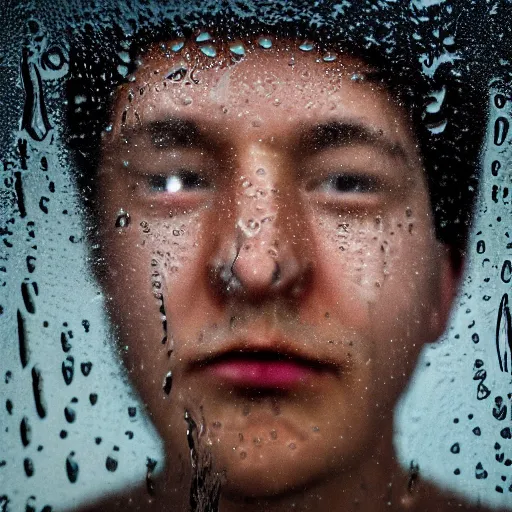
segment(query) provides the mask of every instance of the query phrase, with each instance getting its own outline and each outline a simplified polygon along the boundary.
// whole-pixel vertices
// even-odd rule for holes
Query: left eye
[[[329,176],[321,182],[317,183],[315,188],[323,192],[328,192],[333,191],[339,193],[377,193],[382,187],[378,179],[368,175],[360,174],[335,174]]]
[[[148,175],[148,185],[152,192],[161,192],[174,193],[186,191],[192,191],[205,188],[209,186],[208,181],[202,177],[199,173],[186,170],[167,175]]]

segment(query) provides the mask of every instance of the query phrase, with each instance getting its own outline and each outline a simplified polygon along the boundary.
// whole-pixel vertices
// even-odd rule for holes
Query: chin
[[[272,500],[317,487],[347,470],[360,458],[359,452],[353,450],[354,444],[348,441],[345,445],[338,443],[335,449],[331,450],[328,446],[333,446],[333,440],[319,436],[309,436],[302,439],[286,435],[282,430],[277,440],[258,438],[258,428],[245,430],[251,437],[245,443],[238,442],[234,439],[217,442],[213,441],[211,448],[212,458],[216,473],[222,474],[222,493],[228,500],[259,499]],[[263,439],[259,443],[254,440]]]

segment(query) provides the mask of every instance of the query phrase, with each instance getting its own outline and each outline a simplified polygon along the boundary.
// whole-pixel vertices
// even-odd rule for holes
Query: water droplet
[[[22,442],[23,446],[26,447],[30,444],[32,436],[32,430],[29,423],[28,417],[24,416],[20,424],[20,435]]]
[[[26,476],[28,477],[32,477],[35,471],[34,466],[32,459],[28,458],[25,458],[23,463]]]
[[[57,46],[53,46],[47,50],[44,55],[42,61],[43,66],[54,71],[57,71],[63,67],[65,60],[62,50]]]
[[[43,85],[40,72],[38,68],[34,63],[29,61],[29,54],[28,49],[24,49],[23,52],[21,66],[21,73],[25,95],[25,101],[22,122],[22,127],[33,140],[40,141],[44,140],[51,129],[51,126],[48,119],[46,107],[44,102]]]
[[[246,222],[244,222],[240,219],[238,222],[238,225],[243,233],[248,237],[253,237],[257,235],[261,230],[261,226],[260,222],[254,219],[250,219]]]
[[[200,49],[203,54],[209,57],[215,57],[217,54],[215,47],[212,45],[205,45],[200,48]]]
[[[170,69],[166,77],[167,79],[172,81],[174,82],[178,82],[182,80],[186,77],[188,70],[186,66],[182,64],[180,64]]]
[[[79,467],[78,463],[74,460],[75,452],[70,452],[70,453],[66,459],[66,472],[70,483],[75,483],[77,480],[79,471]]]
[[[47,409],[46,402],[44,397],[43,388],[44,381],[40,370],[37,366],[33,366],[31,374],[32,374],[32,385],[34,397],[36,408],[38,415],[41,419],[45,418],[47,413]]]
[[[500,109],[504,107],[506,103],[507,99],[506,98],[503,94],[499,93],[494,96],[494,103],[496,107],[496,108],[500,108]]]
[[[243,44],[239,43],[234,43],[229,46],[230,51],[234,54],[238,56],[244,56],[246,52],[244,47]]]
[[[89,400],[92,406],[93,406],[97,403],[98,395],[95,393],[91,393],[89,396]]]
[[[127,66],[122,64],[119,64],[116,69],[119,75],[124,78],[125,77],[127,76],[128,72],[129,71]]]
[[[477,245],[476,249],[478,254],[482,254],[485,252],[486,248],[485,243],[483,240],[479,240],[477,243]]]
[[[460,447],[459,443],[455,443],[451,446],[450,450],[452,454],[459,454],[460,452]]]
[[[166,375],[164,379],[163,385],[163,389],[165,394],[169,395],[172,387],[172,373],[170,370]]]
[[[323,61],[326,62],[332,62],[337,60],[337,55],[333,53],[329,52],[325,54],[324,54],[322,58]]]
[[[72,356],[68,356],[64,362],[63,360],[62,367],[62,374],[66,385],[70,385],[73,379],[74,373],[74,357]]]
[[[93,365],[92,362],[87,361],[89,362],[82,362],[81,365],[81,371],[82,373],[86,378],[90,373]]]
[[[147,490],[150,495],[154,495],[154,490],[153,473],[157,465],[157,461],[147,456],[146,465],[147,470],[146,475],[146,486]]]
[[[130,223],[130,216],[128,212],[125,212],[122,208],[118,213],[115,224],[115,227],[118,228],[122,229],[128,227]]]
[[[314,49],[314,43],[311,41],[307,41],[306,39],[300,46],[299,44],[299,49],[303,51],[310,51]]]
[[[270,49],[272,46],[272,42],[270,38],[269,37],[261,36],[263,37],[259,37],[257,41],[259,46],[263,48],[264,49]]]
[[[357,82],[361,82],[365,81],[366,76],[362,73],[353,73],[350,78],[351,81]]]
[[[107,470],[111,472],[115,472],[117,469],[118,465],[118,461],[112,457],[111,456],[107,456],[105,464]]]
[[[207,32],[200,32],[198,36],[196,38],[196,42],[203,42],[211,40],[211,35]]]
[[[185,43],[184,40],[175,40],[170,42],[169,47],[173,52],[177,52],[181,50],[184,46]]]
[[[501,116],[497,118],[494,124],[494,144],[497,146],[501,146],[505,141],[508,133],[509,127],[509,122],[507,118]]]
[[[488,471],[484,470],[481,462],[480,462],[476,465],[475,472],[475,477],[478,479],[486,479],[488,475]]]
[[[76,413],[74,409],[69,406],[66,406],[64,410],[64,414],[67,422],[69,423],[73,423],[76,419]]]
[[[512,265],[510,260],[505,260],[502,266],[501,273],[501,278],[504,283],[508,283],[511,281],[512,275]]]

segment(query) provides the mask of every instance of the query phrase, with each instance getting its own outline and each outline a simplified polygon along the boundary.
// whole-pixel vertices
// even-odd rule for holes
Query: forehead
[[[308,45],[308,51],[301,50],[301,43],[277,40],[267,49],[245,42],[226,43],[222,42],[200,46],[194,42],[185,42],[178,52],[171,49],[177,47],[173,42],[152,46],[141,58],[141,63],[130,82],[120,87],[116,94],[114,117],[130,126],[158,121],[175,116],[199,119],[213,127],[232,125],[238,130],[265,125],[267,130],[277,129],[284,135],[283,128],[293,129],[298,124],[341,117],[370,125],[376,129],[394,136],[406,137],[410,130],[406,116],[383,85],[371,80],[374,69],[362,61],[347,54],[321,51]],[[243,55],[233,53],[232,48],[243,49]]]

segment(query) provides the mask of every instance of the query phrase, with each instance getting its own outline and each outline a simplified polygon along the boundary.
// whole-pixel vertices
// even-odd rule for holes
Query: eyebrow
[[[301,136],[301,141],[302,145],[310,150],[319,151],[327,149],[355,145],[367,145],[374,146],[394,157],[398,157],[408,160],[406,149],[400,143],[390,140],[382,131],[357,122],[335,120],[315,125],[306,129]]]
[[[205,141],[197,123],[188,119],[176,117],[172,117],[164,120],[153,121],[134,127],[129,127],[123,131],[123,135],[129,139],[133,137],[149,137],[151,144],[158,149],[166,149],[179,147],[184,148],[188,148],[194,146],[203,145]]]

